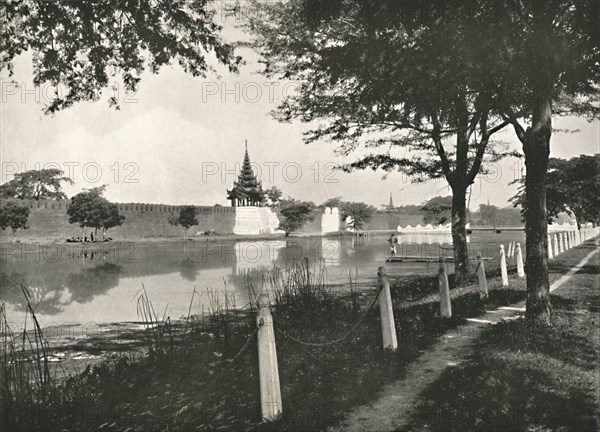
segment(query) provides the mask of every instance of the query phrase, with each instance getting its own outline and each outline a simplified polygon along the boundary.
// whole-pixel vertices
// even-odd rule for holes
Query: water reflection
[[[287,245],[285,241],[244,242],[237,242],[234,247],[235,253],[235,260],[233,270],[234,275],[244,274],[249,271],[268,271],[272,268],[274,264],[285,260],[280,257],[281,252]]]
[[[189,258],[184,258],[180,263],[180,274],[182,278],[188,281],[194,282],[197,278],[201,267],[200,263],[193,260]]]
[[[28,249],[24,251],[15,247],[2,251],[2,272],[0,276],[0,302],[6,302],[9,310],[21,314],[25,309],[24,298],[17,284],[22,283],[30,289],[41,321],[67,321],[100,322],[130,321],[137,319],[134,299],[143,283],[157,310],[165,311],[172,317],[187,316],[191,293],[196,288],[199,294],[193,298],[192,313],[199,313],[208,306],[208,290],[224,295],[224,291],[233,296],[238,306],[248,302],[248,283],[259,289],[264,285],[265,273],[276,267],[283,269],[307,258],[310,263],[321,262],[326,268],[330,283],[346,283],[350,271],[357,282],[374,280],[378,266],[385,264],[390,275],[429,274],[436,271],[436,263],[384,263],[389,251],[388,236],[368,236],[362,237],[319,238],[297,238],[272,241],[223,241],[189,242],[184,249],[180,243],[130,244],[118,244],[89,247],[52,245],[52,253]],[[436,258],[441,255],[452,256],[450,235],[407,234],[398,236],[398,255]],[[470,236],[469,253],[473,257],[480,251],[486,256],[496,255],[498,241],[523,241],[523,233],[488,237]]]
[[[63,273],[54,271],[44,273],[34,272],[13,272],[8,274],[3,271],[1,276],[2,292],[0,300],[12,305],[15,310],[25,311],[27,305],[21,290],[21,284],[28,288],[31,294],[32,305],[37,313],[45,315],[57,315],[74,302],[85,303],[92,302],[95,297],[105,295],[107,291],[119,285],[119,276],[122,270],[121,266],[113,263],[103,263],[74,272]]]

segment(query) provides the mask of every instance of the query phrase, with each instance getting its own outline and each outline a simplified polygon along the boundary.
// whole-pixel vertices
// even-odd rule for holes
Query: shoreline
[[[123,239],[114,239],[110,241],[84,242],[67,242],[65,238],[53,239],[45,237],[39,237],[23,238],[0,235],[0,245],[29,245],[33,244],[52,245],[97,245],[125,243],[145,244],[168,243],[186,243],[182,237],[151,237]],[[256,235],[243,235],[231,234],[204,236],[195,236],[187,239],[187,243],[200,243],[226,241],[265,241],[316,238],[330,238],[351,237],[355,233],[335,232],[336,233],[318,234],[314,233],[300,234],[286,236],[282,234]],[[382,235],[387,233],[387,231],[381,233]]]
[[[398,236],[413,235],[447,235],[452,233],[440,232],[411,232],[407,231],[403,232],[399,232],[392,229],[386,230],[370,230],[366,229],[358,232],[344,231],[340,231],[328,233],[294,233],[287,237],[283,234],[265,234],[253,235],[225,234],[215,234],[208,236],[194,236],[187,239],[188,243],[199,243],[225,241],[264,241],[298,239],[324,238],[361,237],[367,236],[384,237],[392,233]],[[122,238],[112,239],[111,241],[83,242],[67,242],[65,238],[51,238],[43,236],[21,237],[3,233],[0,233],[0,245],[15,245],[19,244],[24,245],[38,244],[45,245],[96,245],[122,243],[147,244],[166,243],[184,243],[183,237],[142,237]],[[500,227],[501,231],[510,232],[523,231],[517,230],[504,229]],[[478,229],[479,232],[492,232],[493,230],[484,230]]]

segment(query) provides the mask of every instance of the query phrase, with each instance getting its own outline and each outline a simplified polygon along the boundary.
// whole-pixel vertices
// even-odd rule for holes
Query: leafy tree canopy
[[[221,27],[213,20],[218,4],[210,0],[176,0],[153,2],[149,0],[67,1],[12,0],[3,3],[1,58],[1,67],[13,72],[12,61],[20,54],[29,51],[33,53],[34,81],[36,85],[50,85],[54,91],[45,108],[45,113],[54,113],[81,101],[94,101],[100,99],[102,90],[110,85],[113,80],[121,78],[125,91],[136,92],[143,71],[147,68],[154,73],[172,61],[177,61],[186,73],[204,77],[212,68],[206,59],[208,53],[235,72],[242,61],[235,55],[232,45],[223,42],[219,35]],[[119,99],[114,96],[109,99],[109,104],[118,107]]]
[[[193,206],[183,206],[180,210],[178,214],[173,215],[169,217],[168,221],[171,225],[175,226],[179,226],[182,230],[184,235],[184,240],[187,239],[187,232],[191,226],[198,225],[198,218],[197,220],[198,209]]]
[[[553,129],[553,115],[569,114],[596,117],[600,114],[600,3],[596,0],[551,0],[543,2],[535,0],[479,0],[473,4],[482,11],[476,44],[488,47],[490,55],[489,80],[497,98],[494,104],[494,111],[511,124],[523,147],[526,171],[525,185],[526,197],[524,203],[525,213],[527,285],[526,318],[546,324],[552,322],[549,289],[547,234],[546,183]]]
[[[452,201],[452,196],[437,196],[424,203],[421,209],[424,215],[423,221],[428,224],[441,225],[449,223],[451,219]]]
[[[370,148],[383,149],[348,165],[346,169],[367,168],[405,171],[417,181],[445,177],[450,183],[461,182],[468,186],[479,172],[492,135],[509,124],[492,111],[495,96],[487,81],[490,63],[488,47],[474,44],[479,26],[472,16],[472,5],[460,1],[445,9],[443,19],[424,19],[418,14],[406,13],[415,7],[415,1],[391,0],[354,0],[340,1],[292,0],[284,3],[261,3],[255,19],[251,20],[250,27],[263,54],[266,74],[298,80],[298,91],[285,99],[276,112],[277,118],[283,121],[298,119],[308,122],[321,121],[306,136],[307,142],[328,138],[339,143],[341,152],[349,154],[363,142]],[[512,153],[500,150],[490,152],[491,161]],[[429,11],[439,6],[439,2],[423,2],[422,10]]]
[[[180,226],[186,230],[193,226],[198,224],[197,213],[198,215],[198,209],[193,206],[185,206],[180,209],[179,213],[173,221],[173,225]]]
[[[494,226],[494,227],[498,224],[499,212],[500,209],[496,206],[487,204],[480,204],[478,214],[481,223],[488,225]]]
[[[44,199],[54,199],[59,200],[68,199],[62,190],[62,183],[67,183],[72,185],[73,181],[68,177],[64,176],[63,170],[51,168],[51,169],[31,170],[15,174],[13,179],[0,186],[0,198],[6,198],[29,199],[37,200]]]
[[[376,211],[376,207],[360,202],[342,202],[340,209],[340,214],[343,219],[347,219],[349,216],[351,225],[354,229],[362,229],[371,219],[374,212]]]
[[[481,171],[485,172],[487,163],[512,154],[504,143],[493,140],[495,134],[511,124],[494,110],[498,97],[495,86],[488,82],[489,70],[494,67],[493,41],[479,38],[482,22],[472,13],[481,11],[468,2],[443,2],[426,0],[418,2],[401,0],[290,0],[282,3],[259,2],[258,13],[249,26],[263,55],[267,74],[297,81],[296,91],[283,100],[275,115],[281,121],[298,120],[311,123],[312,127],[305,135],[306,142],[332,140],[339,145],[338,151],[344,155],[359,154],[358,159],[343,166],[344,170],[367,169],[405,172],[415,183],[444,177],[453,191],[452,231],[457,280],[467,277],[469,264],[466,240],[466,191]],[[443,6],[442,16],[421,16],[439,8]]]
[[[338,197],[329,198],[318,207],[322,209],[326,207],[333,208],[338,208],[341,218],[345,220],[350,217],[352,221],[351,224],[353,228],[358,229],[363,228],[365,224],[371,220],[373,214],[376,210],[375,207],[365,203],[344,201],[341,197],[337,196]]]
[[[600,222],[600,176],[600,154],[592,155],[581,155],[568,160],[556,158],[550,158],[546,184],[546,206],[548,222],[553,222],[560,212],[566,212],[576,217],[578,224],[589,222],[596,224]],[[524,179],[521,179],[518,193],[510,199],[515,207],[519,206],[524,214],[526,196],[524,186]]]
[[[82,228],[88,227],[96,230],[101,228],[105,231],[110,228],[121,225],[126,217],[119,213],[117,205],[110,202],[102,196],[106,186],[101,186],[80,193],[74,196],[67,211],[69,218],[69,223],[78,224]]]
[[[319,207],[322,208],[328,207],[331,208],[337,207],[339,209],[342,205],[344,202],[340,196],[330,198],[324,201]]]
[[[393,210],[394,212],[398,214],[417,215],[421,213],[421,211],[422,205],[403,205],[401,206],[395,206]]]
[[[270,200],[271,204],[272,205],[276,205],[280,204],[280,201],[283,195],[283,193],[280,189],[275,186],[272,186],[272,187],[266,190],[266,197]]]
[[[314,220],[312,212],[316,206],[311,202],[298,201],[292,199],[283,204],[279,214],[283,217],[278,228],[279,229],[284,231],[286,236],[299,229],[306,223]]]
[[[1,229],[11,228],[13,235],[16,235],[18,229],[27,229],[28,227],[27,223],[30,211],[28,207],[22,203],[10,199],[0,210],[0,225]]]
[[[520,211],[511,207],[501,208],[494,205],[484,204],[480,204],[478,212],[472,214],[471,220],[475,222],[477,225],[490,226],[522,226],[522,220]]]

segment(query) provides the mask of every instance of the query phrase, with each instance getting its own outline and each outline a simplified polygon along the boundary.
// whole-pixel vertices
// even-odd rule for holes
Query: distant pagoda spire
[[[392,192],[390,192],[389,204],[388,206],[389,210],[393,210],[394,209],[394,205],[392,196]]]
[[[261,182],[259,181],[254,173],[251,163],[248,150],[247,140],[245,140],[245,151],[241,171],[238,177],[237,181],[235,181],[232,189],[227,191],[227,199],[231,200],[233,207],[240,206],[260,206],[264,200],[265,194],[262,188]]]

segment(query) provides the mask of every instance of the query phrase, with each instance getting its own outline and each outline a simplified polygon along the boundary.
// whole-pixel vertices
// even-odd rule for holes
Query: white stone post
[[[555,257],[559,255],[559,239],[556,233],[553,235],[554,239],[553,243],[554,251],[554,255]]]
[[[507,250],[507,255],[506,253],[507,258],[511,258],[513,251],[513,242],[509,242]]]
[[[557,233],[558,245],[558,250],[559,254],[560,254],[564,252],[563,245],[563,239],[561,233]]]
[[[547,236],[548,248],[548,257],[549,259],[553,259],[553,253],[552,236],[550,235]]]
[[[479,289],[480,298],[484,299],[488,297],[488,290],[485,271],[484,262],[481,252],[477,254],[478,265],[478,269],[477,273],[478,275]]]
[[[378,269],[378,285],[380,290],[378,299],[380,310],[383,344],[384,349],[396,350],[398,347],[396,330],[392,304],[389,281],[386,275],[386,271],[385,267],[381,266]]]
[[[568,250],[572,248],[572,245],[570,236],[570,232],[568,231],[566,232],[565,233],[565,240],[566,250]]]
[[[278,365],[273,321],[269,306],[269,297],[265,294],[261,294],[258,299],[257,325],[259,326],[258,335],[258,345],[259,367],[261,411],[263,421],[269,422],[278,419],[282,413],[282,403],[278,369]]]
[[[508,286],[507,266],[505,252],[504,245],[500,245],[500,266],[501,274],[502,286]]]
[[[518,241],[516,244],[516,252],[517,276],[521,278],[525,276],[523,260],[521,245]]]
[[[448,278],[444,261],[444,257],[440,257],[439,262],[440,263],[439,270],[438,278],[439,282],[440,302],[441,316],[445,318],[449,318],[452,316],[451,303],[449,291],[449,285]]]

